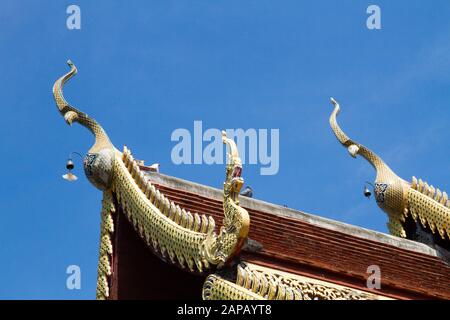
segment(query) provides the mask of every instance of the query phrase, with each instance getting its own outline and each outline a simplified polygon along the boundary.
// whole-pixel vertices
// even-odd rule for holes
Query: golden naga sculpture
[[[114,231],[113,216],[116,211],[115,201],[119,204],[136,230],[154,252],[162,259],[194,272],[203,272],[207,269],[219,268],[225,265],[238,253],[246,240],[249,228],[249,216],[246,210],[240,207],[238,197],[243,181],[241,177],[242,167],[235,143],[223,133],[223,142],[228,145],[230,152],[226,170],[226,179],[224,185],[224,215],[223,226],[217,235],[215,231],[215,222],[213,218],[187,211],[165,197],[148,179],[126,146],[122,152],[116,149],[99,123],[69,104],[64,98],[62,89],[65,82],[75,75],[77,70],[74,64],[68,60],[70,71],[58,79],[53,86],[53,94],[58,108],[68,125],[77,122],[91,131],[95,137],[95,142],[86,155],[84,161],[84,171],[90,182],[104,193],[103,200],[99,264],[98,271],[97,298],[102,299],[109,297],[109,277],[111,273],[111,256],[113,251],[111,237]]]
[[[450,237],[450,202],[446,193],[429,185],[421,180],[413,177],[411,184],[397,176],[379,156],[364,146],[350,139],[342,130],[335,119],[340,111],[340,105],[332,98],[330,99],[335,108],[329,119],[332,130],[341,144],[347,148],[351,156],[355,157],[359,154],[367,160],[376,170],[376,176],[374,190],[376,201],[380,208],[386,212],[389,218],[388,227],[390,233],[394,235],[424,242],[428,244],[438,244],[449,250],[448,241]]]

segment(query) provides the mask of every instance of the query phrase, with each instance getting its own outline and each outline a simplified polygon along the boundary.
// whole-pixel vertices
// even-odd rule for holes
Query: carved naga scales
[[[380,208],[386,212],[389,218],[388,227],[391,234],[402,237],[406,237],[414,240],[418,240],[419,228],[425,230],[430,230],[433,235],[437,233],[442,240],[448,240],[450,237],[450,202],[447,193],[441,191],[414,177],[413,176],[411,184],[397,176],[379,156],[364,146],[350,139],[342,130],[338,124],[336,118],[341,109],[339,105],[332,97],[331,99],[334,109],[329,119],[332,130],[341,144],[347,148],[351,156],[354,157],[358,154],[365,158],[376,170],[376,176],[374,188],[376,201]],[[415,221],[411,228],[410,221]]]
[[[386,299],[384,297],[355,289],[321,281],[265,267],[242,261],[237,267],[235,279],[227,279],[216,274],[209,275],[204,283],[202,296],[206,300],[367,300]]]
[[[246,240],[249,228],[249,216],[246,210],[240,207],[238,197],[243,181],[241,177],[242,167],[235,143],[223,133],[223,142],[228,145],[230,152],[226,170],[226,179],[224,185],[224,198],[223,202],[224,214],[223,225],[217,235],[215,231],[215,222],[212,217],[189,212],[175,204],[160,192],[148,179],[126,146],[122,152],[116,149],[99,123],[74,107],[68,104],[63,95],[63,85],[78,72],[75,65],[69,61],[70,71],[58,79],[53,86],[53,94],[58,108],[68,125],[77,122],[91,131],[95,137],[95,142],[86,155],[83,163],[85,173],[90,182],[103,192],[103,201],[97,291],[97,299],[103,299],[109,297],[109,277],[112,272],[111,266],[112,246],[111,235],[114,231],[113,216],[116,210],[114,205],[115,201],[119,204],[136,230],[154,252],[164,260],[188,269],[193,272],[203,272],[207,269],[220,268],[232,259],[240,250]]]

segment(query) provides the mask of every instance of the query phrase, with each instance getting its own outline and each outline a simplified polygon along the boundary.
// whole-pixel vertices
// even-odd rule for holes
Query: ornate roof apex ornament
[[[336,118],[340,111],[340,107],[338,103],[335,99],[331,98],[331,102],[335,107],[329,119],[330,125],[335,135],[341,144],[346,147],[352,157],[360,155],[366,159],[376,170],[375,188],[374,189],[376,201],[380,208],[386,212],[389,218],[388,227],[391,234],[402,237],[416,238],[415,234],[407,234],[406,225],[406,220],[411,219],[415,222],[420,221],[423,228],[428,229],[428,227],[434,235],[437,231],[442,240],[450,238],[450,205],[447,194],[419,180],[413,177],[413,183],[411,184],[397,176],[379,156],[363,145],[350,139],[339,126]]]
[[[215,264],[221,267],[239,253],[247,238],[250,224],[250,219],[247,211],[243,208],[239,206],[239,196],[240,190],[243,184],[243,180],[241,176],[242,170],[242,163],[238,153],[238,149],[234,140],[228,138],[224,130],[222,133],[222,142],[227,145],[229,151],[227,155],[226,177],[223,188],[224,192],[223,208],[224,212],[224,216],[223,225],[218,236],[219,241],[216,241],[216,245],[210,245],[216,236],[211,233],[208,234],[203,251],[206,257]]]
[[[106,133],[102,127],[98,122],[69,104],[64,97],[63,92],[63,85],[77,73],[77,68],[69,59],[67,62],[71,70],[55,81],[53,88],[53,93],[56,104],[59,111],[64,118],[67,124],[71,125],[76,122],[85,127],[94,135],[95,139],[94,145],[89,150],[84,159],[84,171],[89,181],[100,190],[106,190],[111,186],[112,178],[112,170],[115,153],[114,147]]]
[[[91,183],[102,191],[104,196],[102,215],[100,253],[98,275],[97,298],[101,299],[109,297],[109,278],[112,273],[110,264],[112,252],[113,216],[116,211],[115,204],[119,205],[135,229],[155,254],[165,261],[175,264],[192,272],[203,272],[209,269],[219,268],[229,262],[238,254],[246,239],[249,229],[249,216],[246,210],[239,206],[239,192],[244,180],[241,177],[242,165],[235,142],[223,135],[222,140],[230,148],[229,163],[227,163],[223,205],[224,213],[223,225],[217,235],[215,231],[215,220],[210,216],[190,212],[179,206],[168,198],[153,185],[127,147],[121,152],[114,147],[106,133],[98,122],[69,104],[64,98],[62,89],[65,83],[78,72],[76,66],[69,60],[70,71],[59,78],[53,86],[53,94],[59,111],[69,125],[77,122],[91,131],[95,137],[95,142],[86,155],[84,161],[84,171]]]

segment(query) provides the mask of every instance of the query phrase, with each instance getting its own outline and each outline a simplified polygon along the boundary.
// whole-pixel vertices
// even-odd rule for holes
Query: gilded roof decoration
[[[242,173],[242,164],[235,142],[222,131],[222,140],[228,149],[225,180],[223,186],[223,226],[217,231],[215,218],[204,214],[193,213],[172,201],[152,183],[126,145],[121,152],[112,143],[102,126],[95,120],[68,103],[63,96],[63,85],[78,72],[75,65],[69,61],[70,70],[56,81],[53,87],[53,94],[59,111],[69,125],[77,122],[88,129],[94,136],[95,140],[84,159],[83,167],[88,180],[103,193],[101,217],[97,291],[97,300],[110,298],[111,277],[114,272],[112,262],[114,254],[113,242],[115,215],[119,207],[136,231],[152,251],[164,261],[173,264],[190,272],[209,274],[203,286],[203,299],[258,299],[281,300],[327,300],[336,299],[357,300],[384,299],[385,297],[367,292],[261,266],[247,262],[236,263],[236,257],[247,240],[250,224],[249,213],[239,205],[239,195],[243,184]],[[377,203],[388,215],[390,233],[406,238],[405,220],[409,217],[427,227],[442,238],[450,238],[450,202],[447,194],[414,177],[411,184],[396,175],[379,156],[364,146],[350,139],[338,125],[336,117],[340,110],[339,104],[333,99],[334,109],[330,117],[330,124],[336,136],[354,158],[359,154],[372,164],[377,173],[374,188]]]
[[[86,156],[84,163],[85,174],[92,184],[104,192],[101,233],[97,298],[105,298],[109,296],[108,278],[111,274],[111,264],[112,244],[110,236],[113,231],[111,215],[113,211],[112,192],[129,220],[139,234],[153,250],[157,254],[163,259],[193,272],[203,272],[207,269],[222,267],[236,255],[244,243],[248,233],[250,220],[247,211],[239,206],[239,192],[243,182],[241,177],[242,167],[235,143],[223,133],[222,139],[230,151],[226,171],[223,206],[224,212],[223,226],[216,235],[214,218],[196,213],[192,214],[169,200],[150,182],[126,146],[122,152],[116,149],[99,123],[69,104],[64,98],[62,89],[65,82],[75,75],[77,70],[74,64],[69,61],[70,71],[55,82],[53,92],[58,109],[68,124],[77,122],[88,129],[94,134],[95,142]]]
[[[367,300],[388,299],[385,297],[338,285],[265,267],[250,263],[242,262],[237,268],[237,276],[234,282],[216,275],[216,274],[209,276],[205,282],[203,289],[203,299],[215,300],[222,299],[226,300],[245,299],[289,300]]]
[[[420,221],[423,227],[429,227],[433,234],[437,233],[442,239],[450,239],[450,202],[446,193],[441,191],[414,177],[410,183],[397,176],[379,156],[364,146],[350,139],[342,130],[338,124],[336,118],[340,111],[340,105],[333,99],[331,99],[334,109],[330,117],[330,124],[333,131],[340,143],[347,148],[351,156],[361,155],[375,168],[376,172],[375,186],[374,190],[377,203],[381,209],[385,211],[389,217],[388,228],[391,234],[402,237],[407,237],[404,223],[406,218],[411,217],[415,222]]]

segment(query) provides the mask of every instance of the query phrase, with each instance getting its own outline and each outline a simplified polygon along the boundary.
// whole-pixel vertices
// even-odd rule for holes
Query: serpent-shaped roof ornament
[[[386,212],[389,218],[388,227],[391,234],[402,237],[408,237],[405,225],[407,218],[411,218],[416,222],[420,222],[423,228],[430,229],[433,234],[438,234],[441,239],[448,240],[450,237],[450,202],[446,193],[434,188],[421,180],[414,177],[410,183],[397,176],[379,156],[363,145],[349,138],[340,127],[337,122],[337,116],[340,111],[340,107],[338,103],[335,99],[331,98],[331,102],[335,107],[329,119],[330,124],[333,131],[338,140],[348,151],[353,158],[359,155],[366,159],[376,169],[376,175],[374,189],[376,201],[380,208]]]
[[[69,60],[70,71],[59,78],[53,86],[53,94],[59,111],[69,125],[77,122],[92,132],[95,138],[94,144],[89,150],[84,160],[84,170],[89,181],[103,192],[103,200],[99,264],[98,271],[97,298],[102,299],[109,297],[110,277],[112,273],[111,261],[112,251],[112,236],[114,232],[114,216],[117,211],[115,204],[119,204],[122,210],[139,234],[156,255],[165,261],[199,274],[210,269],[220,268],[230,262],[239,252],[247,237],[250,222],[248,212],[239,206],[239,191],[243,182],[241,176],[242,166],[235,142],[223,135],[223,142],[228,145],[230,152],[226,170],[226,179],[224,185],[223,209],[224,213],[223,225],[217,235],[214,220],[211,216],[190,212],[171,201],[150,182],[148,176],[141,170],[140,165],[134,158],[126,145],[122,152],[115,148],[103,128],[98,122],[69,104],[63,96],[63,85],[78,72],[76,66]]]

